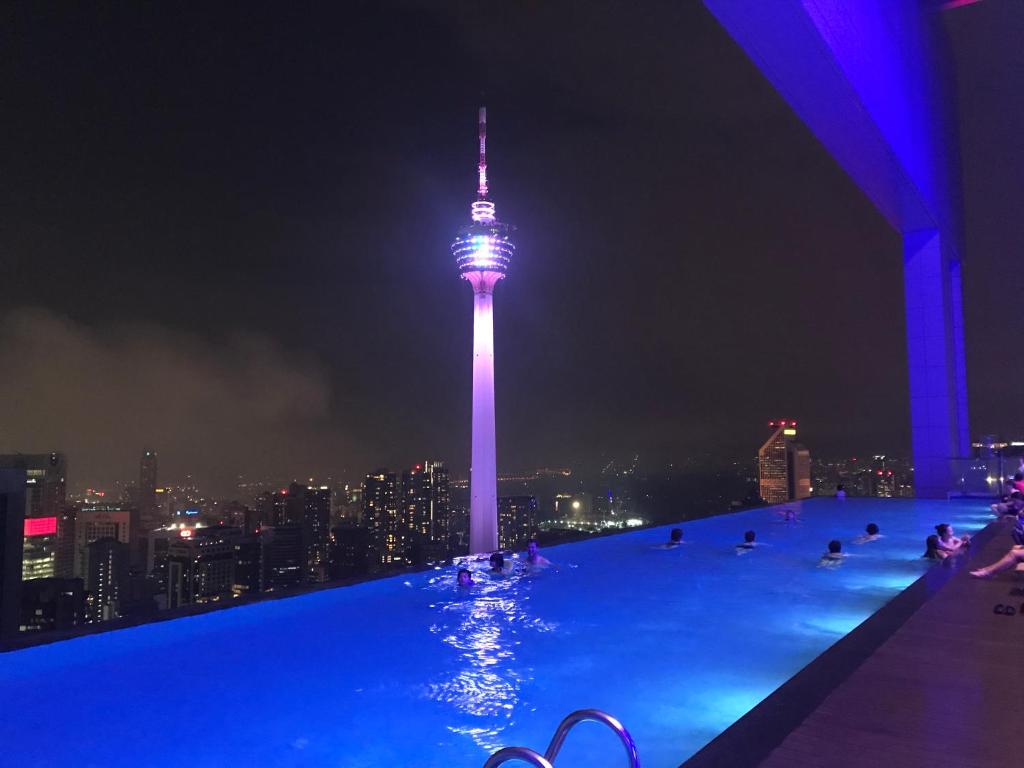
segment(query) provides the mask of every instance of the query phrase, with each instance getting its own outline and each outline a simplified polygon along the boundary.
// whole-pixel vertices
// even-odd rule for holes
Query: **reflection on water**
[[[530,578],[520,570],[508,576],[492,578],[483,570],[473,572],[474,586],[467,589],[457,588],[452,573],[432,578],[426,588],[446,597],[430,606],[440,614],[439,620],[430,626],[430,631],[456,652],[449,674],[442,680],[430,686],[428,697],[450,705],[461,714],[472,716],[469,724],[448,727],[454,733],[466,736],[483,749],[493,751],[504,745],[499,735],[510,725],[520,699],[520,689],[532,679],[532,670],[517,666],[515,650],[525,633],[550,631],[554,626],[526,613]]]

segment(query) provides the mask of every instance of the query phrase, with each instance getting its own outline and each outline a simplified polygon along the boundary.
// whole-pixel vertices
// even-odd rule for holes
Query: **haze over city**
[[[132,477],[142,447],[158,449],[165,478],[193,475],[226,490],[238,474],[292,477],[361,474],[371,467],[440,457],[461,477],[468,471],[471,307],[447,249],[475,187],[475,109],[489,105],[491,186],[503,218],[517,224],[518,255],[496,303],[498,471],[513,472],[541,466],[592,465],[638,453],[653,465],[681,460],[696,450],[728,458],[753,456],[769,417],[801,418],[804,440],[820,455],[910,451],[899,238],[702,5],[656,2],[639,14],[611,2],[570,6],[394,3],[319,9],[249,8],[243,21],[231,9],[158,6],[121,9],[99,21],[87,9],[13,13],[6,28],[5,223],[0,238],[7,302],[0,319],[0,451],[65,451],[74,485]],[[1006,105],[975,89],[960,95],[966,189],[981,205],[967,208],[966,325],[973,432],[1024,427],[1007,381],[991,371],[1015,312],[999,295],[1021,280],[1012,260],[1021,224],[1002,207],[1020,190],[1019,153],[993,152],[990,140],[1021,117],[1019,102]],[[991,14],[950,29],[959,62],[974,76],[997,56],[967,44],[999,19]]]

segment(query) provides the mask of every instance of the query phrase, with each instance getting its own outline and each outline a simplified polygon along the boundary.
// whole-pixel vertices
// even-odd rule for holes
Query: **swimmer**
[[[828,551],[822,555],[819,564],[826,566],[834,566],[839,564],[842,560],[844,556],[841,550],[841,542],[838,540],[831,540],[828,545]]]
[[[835,494],[835,498],[845,499],[847,495],[845,488],[843,484],[838,484],[836,490]]]
[[[952,525],[945,523],[934,526],[938,536],[938,547],[950,554],[954,554],[960,551],[969,545],[970,539],[968,535],[961,538],[955,536]]]
[[[503,576],[507,575],[503,553],[499,552],[495,552],[490,555],[489,560],[490,566],[488,573],[493,576]]]
[[[737,554],[742,554],[753,549],[757,546],[755,539],[756,539],[756,534],[754,530],[749,530],[744,533],[744,541],[741,543],[736,545]]]
[[[862,544],[878,540],[883,537],[877,524],[873,523],[870,523],[866,526],[865,533],[855,539],[853,543]]]
[[[462,568],[457,572],[457,586],[461,588],[468,588],[473,586],[473,581],[472,576],[469,570]]]
[[[943,560],[949,557],[949,553],[939,548],[939,538],[935,533],[926,538],[926,550],[921,558],[933,560]]]
[[[796,522],[800,522],[797,512],[791,508],[787,507],[777,511],[777,513],[781,518],[781,522],[791,523]]]
[[[543,568],[550,566],[551,562],[541,555],[539,553],[538,543],[536,539],[530,539],[528,543],[527,554],[525,560],[528,565],[532,567]]]
[[[683,544],[683,530],[680,528],[673,528],[670,532],[670,540],[666,543],[657,546],[656,548],[665,549],[673,549]]]

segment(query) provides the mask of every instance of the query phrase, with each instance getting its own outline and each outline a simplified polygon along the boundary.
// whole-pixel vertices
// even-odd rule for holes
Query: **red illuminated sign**
[[[27,537],[47,535],[52,535],[56,534],[57,528],[57,517],[43,517],[41,518],[28,518],[24,520],[24,536]]]

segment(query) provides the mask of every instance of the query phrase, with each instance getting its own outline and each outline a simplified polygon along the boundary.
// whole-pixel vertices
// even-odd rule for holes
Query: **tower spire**
[[[479,178],[478,191],[478,200],[486,200],[488,193],[486,154],[486,107],[479,107],[479,151],[478,174]]]

